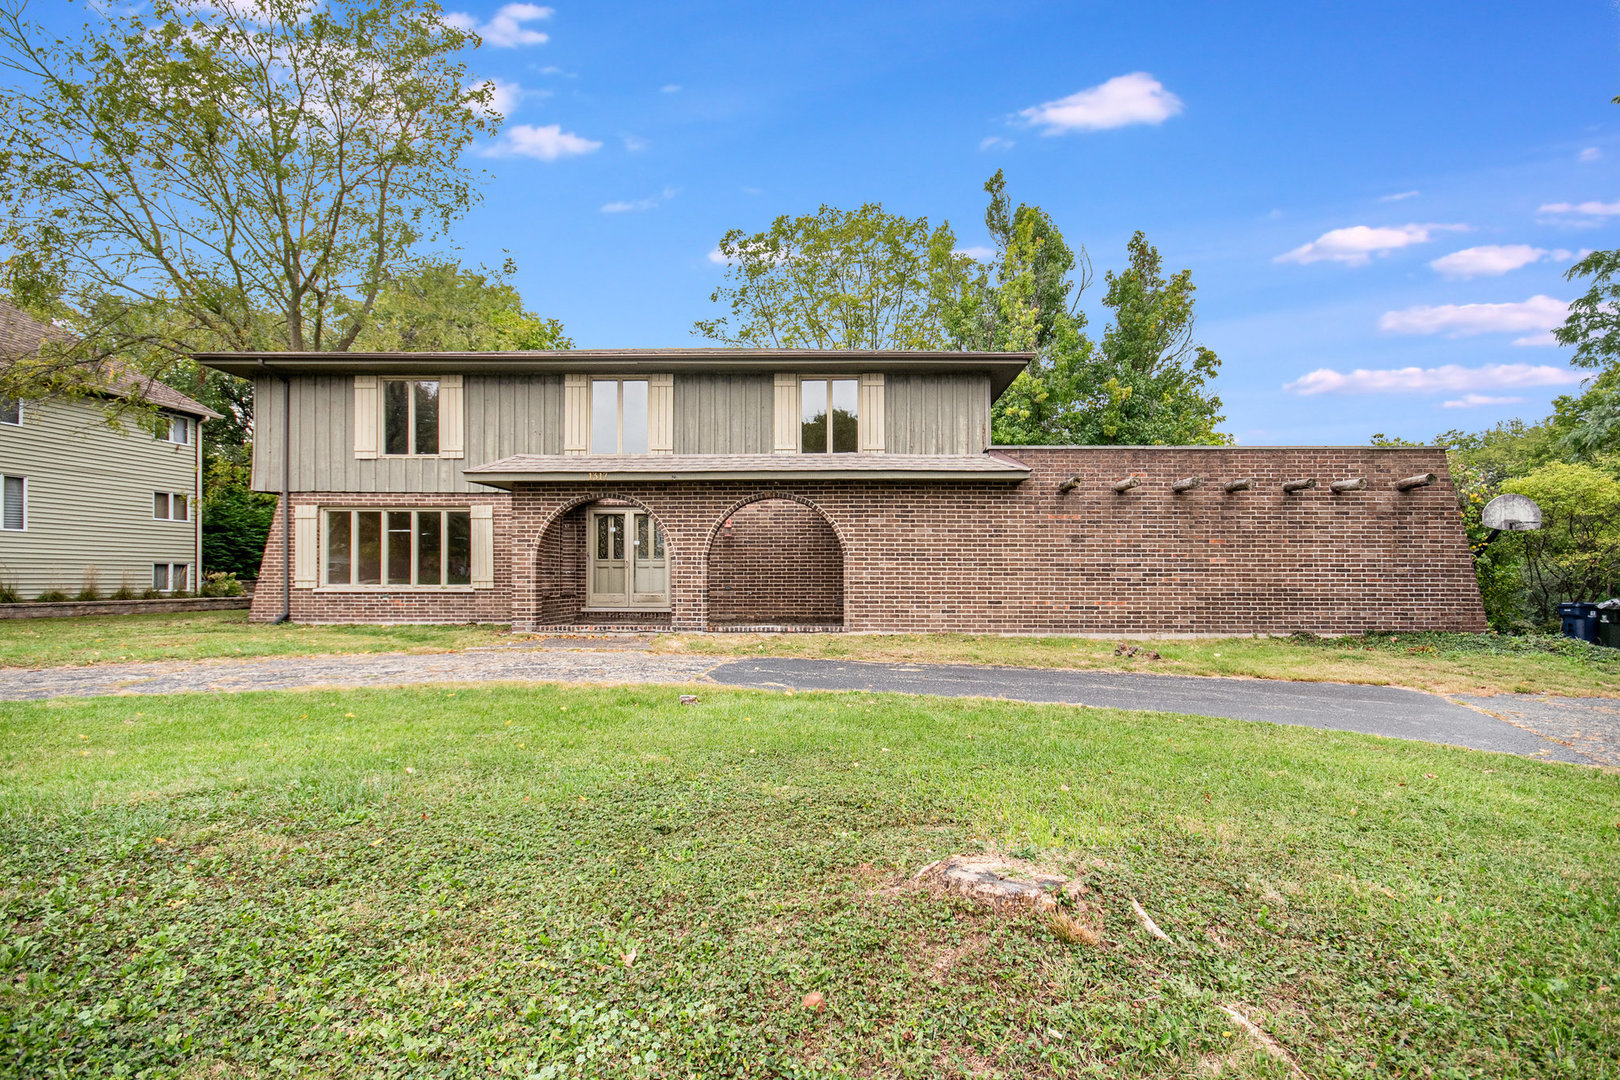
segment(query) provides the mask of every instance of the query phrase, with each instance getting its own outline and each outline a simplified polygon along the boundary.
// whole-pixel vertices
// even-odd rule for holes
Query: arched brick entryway
[[[763,496],[735,507],[723,518],[711,536],[707,554],[707,620],[710,628],[720,630],[754,626],[843,626],[844,599],[844,550],[836,531],[820,511],[806,502],[779,496]]]
[[[538,625],[607,625],[668,626],[672,620],[669,610],[587,611],[587,575],[589,571],[589,552],[586,530],[592,508],[635,507],[662,523],[661,517],[640,500],[617,495],[600,495],[574,501],[553,513],[544,526],[535,549],[535,567],[532,623]],[[668,561],[672,571],[678,558],[666,531]]]

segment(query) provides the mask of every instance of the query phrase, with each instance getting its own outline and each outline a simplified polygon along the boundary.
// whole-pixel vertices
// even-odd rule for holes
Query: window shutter
[[[564,435],[563,450],[565,454],[584,454],[589,452],[590,424],[590,386],[588,374],[564,374]]]
[[[378,424],[380,411],[377,376],[357,374],[354,378],[354,457],[359,458],[375,459],[378,455]],[[291,419],[283,416],[282,421],[287,424]]]
[[[798,375],[791,373],[776,373],[774,383],[774,453],[798,453],[800,412]]]
[[[884,452],[886,448],[884,408],[884,377],[882,373],[863,373],[860,377],[860,393],[858,407],[859,452]]]
[[[674,411],[673,374],[653,374],[648,377],[649,453],[668,454],[674,451],[673,427]]]
[[[294,565],[294,587],[307,589],[316,587],[319,559],[318,506],[305,504],[294,506],[294,532],[293,543]]]
[[[488,589],[494,586],[493,519],[493,505],[487,504],[474,504],[470,509],[471,573],[471,586],[476,589]]]
[[[463,375],[442,375],[439,380],[439,456],[443,458],[464,458],[465,409],[464,402]]]

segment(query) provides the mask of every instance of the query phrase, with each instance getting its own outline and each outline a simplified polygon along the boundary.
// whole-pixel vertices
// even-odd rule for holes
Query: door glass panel
[[[413,452],[417,454],[437,454],[439,450],[439,412],[438,405],[439,383],[435,381],[420,381],[412,384],[414,399],[414,429],[415,439]]]
[[[327,539],[326,584],[346,585],[351,583],[352,547],[351,539],[352,515],[346,512],[328,512],[327,517]]]
[[[596,559],[601,560],[606,560],[610,558],[609,525],[610,518],[606,515],[599,515],[595,517],[596,539]]]
[[[355,583],[365,585],[380,584],[382,579],[382,536],[381,513],[373,511],[356,512],[356,566]]]
[[[412,553],[411,549],[412,513],[406,512],[387,512],[387,552],[388,584],[409,584],[411,580]]]
[[[407,454],[409,450],[409,383],[395,380],[383,382],[384,400],[385,454]]]
[[[643,454],[648,452],[649,439],[648,384],[645,380],[625,380],[623,384],[622,429],[622,452],[628,454]]]
[[[841,453],[858,451],[858,393],[859,385],[857,380],[836,380],[831,383],[833,400],[832,423],[832,451]]]
[[[441,585],[441,563],[442,515],[438,512],[417,512],[417,585]]]
[[[445,565],[445,584],[450,585],[469,585],[471,580],[470,565],[470,514],[466,512],[448,512],[446,516]]]
[[[618,382],[611,380],[594,380],[591,384],[591,452],[598,454],[618,454]]]
[[[649,517],[644,514],[636,514],[635,518],[636,540],[636,553],[638,558],[651,558],[651,546],[649,534]]]
[[[827,437],[827,383],[823,381],[803,381],[800,386],[801,406],[801,450],[806,453],[826,452],[828,448]]]
[[[625,556],[624,548],[625,542],[623,519],[622,515],[611,515],[607,517],[612,544],[611,560],[623,560]]]
[[[655,522],[653,526],[653,557],[657,559],[663,559],[665,556],[665,540],[664,533],[661,526]]]

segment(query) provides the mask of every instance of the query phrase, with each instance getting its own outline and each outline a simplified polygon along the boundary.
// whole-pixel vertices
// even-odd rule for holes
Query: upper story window
[[[20,399],[0,396],[0,424],[17,425],[22,424],[22,404]]]
[[[804,453],[853,453],[859,451],[859,432],[858,415],[859,383],[858,379],[807,379],[800,380],[800,450]]]
[[[188,417],[170,416],[165,418],[158,428],[160,440],[181,444],[191,444],[194,438],[195,430],[195,421]]]
[[[153,519],[164,520],[189,521],[188,495],[181,493],[153,492]]]
[[[590,452],[594,454],[644,454],[649,452],[649,382],[645,379],[592,379],[590,385]]]
[[[436,455],[440,452],[439,418],[440,382],[436,380],[390,380],[382,380],[384,428],[384,453],[390,455]]]

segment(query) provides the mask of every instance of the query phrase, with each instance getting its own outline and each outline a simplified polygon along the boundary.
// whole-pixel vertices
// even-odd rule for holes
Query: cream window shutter
[[[494,582],[493,522],[493,505],[487,504],[474,504],[470,509],[471,571],[471,586],[476,589],[492,589]]]
[[[442,375],[439,380],[439,457],[444,458],[463,458],[465,448],[465,415],[463,375]]]
[[[776,373],[774,381],[774,442],[773,449],[775,453],[797,453],[799,448],[800,406],[798,375],[791,373]]]
[[[673,374],[653,374],[648,377],[649,443],[649,453],[669,454],[674,452],[673,424],[674,412]]]
[[[589,452],[590,424],[590,387],[589,376],[585,374],[564,374],[564,429],[563,452],[567,454],[585,454]]]
[[[319,510],[317,506],[308,504],[294,506],[294,533],[293,542],[294,564],[294,587],[308,589],[316,588],[319,562]]]
[[[370,375],[356,375],[354,381],[354,457],[375,459],[378,455],[378,428],[380,409],[377,377]]]
[[[884,405],[884,377],[882,373],[863,373],[860,377],[858,412],[859,452],[884,452],[886,448]]]

